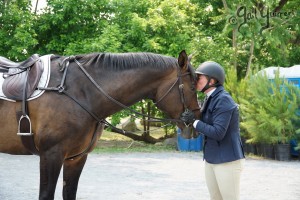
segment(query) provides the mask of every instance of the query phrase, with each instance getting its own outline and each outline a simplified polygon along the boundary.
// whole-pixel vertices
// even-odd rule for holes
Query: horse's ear
[[[182,50],[179,55],[178,59],[178,63],[180,67],[182,70],[183,71],[187,71],[188,67],[188,57],[185,50]]]

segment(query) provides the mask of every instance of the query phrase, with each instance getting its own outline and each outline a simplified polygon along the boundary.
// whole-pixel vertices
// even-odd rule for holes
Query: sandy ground
[[[204,173],[204,165],[202,153],[191,153],[169,152],[167,153],[146,153],[90,154],[80,180],[77,198],[79,200],[98,200],[102,199],[109,200],[205,200],[209,199],[208,191],[205,184]],[[300,161],[281,162],[277,161],[253,159],[247,158],[241,182],[241,200],[300,200]],[[38,199],[39,181],[39,158],[36,156],[13,156],[5,154],[0,154],[0,200],[29,200]],[[62,187],[62,179],[60,176],[55,196],[57,200],[62,199],[61,195]]]

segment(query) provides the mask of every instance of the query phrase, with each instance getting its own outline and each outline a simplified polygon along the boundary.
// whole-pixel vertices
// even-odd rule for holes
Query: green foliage
[[[28,0],[20,0],[16,1],[1,1],[0,4],[0,54],[12,59],[17,60],[22,60],[26,58],[31,54],[31,50],[38,42],[35,37],[36,37],[36,32],[34,28],[34,22],[35,18],[30,11],[29,2]]]
[[[193,23],[197,11],[197,7],[191,3],[187,0],[165,0],[160,2],[158,6],[154,8],[150,8],[147,13],[147,30],[151,35],[146,43],[144,47],[149,51],[153,51],[170,55],[177,55],[180,50],[187,48],[190,41],[197,29]]]
[[[294,122],[298,122],[300,118],[297,114],[299,107],[299,101],[300,93],[299,89],[285,80],[280,78],[278,73],[273,81],[268,80],[265,75],[257,75],[252,77],[248,81],[249,86],[247,91],[249,95],[242,99],[241,100],[241,108],[243,115],[243,122],[241,122],[241,126],[246,129],[250,136],[248,142],[258,143],[257,142],[276,144],[277,143],[288,143],[295,135],[296,129]]]
[[[227,68],[226,73],[226,77],[224,87],[225,85],[225,88],[231,95],[235,101],[236,103],[240,104],[242,99],[248,96],[248,79],[246,79],[238,80],[236,69],[235,70],[232,66],[231,68]]]
[[[251,15],[251,9],[257,9],[268,8],[271,13],[279,3],[267,1],[260,4],[255,4],[251,1],[235,1],[229,0],[208,2],[181,0],[159,0],[155,1],[135,0],[56,0],[48,1],[48,6],[38,14],[32,13],[28,0],[20,0],[16,1],[0,1],[1,10],[0,21],[0,51],[1,55],[17,60],[21,60],[33,53],[46,54],[53,53],[65,55],[95,52],[113,52],[146,51],[160,53],[175,56],[184,48],[191,53],[196,52],[193,61],[196,65],[206,60],[214,60],[221,63],[226,69],[232,67],[235,59],[239,65],[236,72],[239,80],[245,75],[249,56],[250,43],[253,39],[255,43],[252,66],[289,66],[299,63],[299,17],[299,13],[293,9],[298,6],[300,2],[287,2],[281,12],[291,13],[286,17],[270,17],[269,22],[269,27],[261,30],[265,25],[266,19],[259,15],[245,21],[242,16],[238,17],[237,12],[241,6],[245,7],[244,13]],[[237,42],[237,49],[233,45],[233,30],[238,29],[236,38]],[[234,24],[230,23],[230,17],[236,17],[238,23]],[[227,7],[222,3],[226,2]]]
[[[298,22],[300,18],[299,12],[294,9],[294,6],[298,7],[300,3],[293,1],[287,1],[282,8],[278,9],[279,4],[278,1],[266,1],[262,2],[244,1],[230,1],[226,0],[228,7],[227,9],[222,9],[222,16],[226,20],[223,31],[224,36],[232,37],[232,42],[236,41],[237,43],[235,48],[235,52],[234,56],[237,60],[237,70],[241,79],[245,75],[247,70],[247,65],[250,59],[252,62],[250,68],[254,68],[256,66],[291,66],[299,63],[299,26]],[[252,55],[250,51],[251,42],[254,42],[254,52]],[[294,57],[297,53],[298,58]],[[233,33],[234,31],[236,34],[234,37]]]
[[[228,44],[228,40],[227,42],[225,37],[225,39],[217,36],[213,38],[211,37],[200,37],[195,39],[195,43],[197,40],[197,45],[193,47],[193,51],[196,52],[195,56],[195,60],[193,60],[194,63],[198,63],[198,65],[203,62],[208,60],[212,60],[221,64],[225,69],[230,68],[232,67],[231,60],[227,58],[229,58],[233,56],[233,50]]]
[[[248,96],[251,94],[247,91],[249,90],[249,86],[248,84],[249,82],[248,78],[244,78],[240,80],[238,80],[237,74],[235,69],[233,67],[226,69],[226,77],[224,86],[226,90],[230,93],[234,100],[239,106],[240,107],[244,100],[244,99],[248,99],[252,97]],[[240,128],[241,136],[245,138],[249,138],[249,135],[246,129],[242,126]],[[240,122],[242,122],[247,121],[244,116],[245,115],[243,109],[239,109],[240,118]]]
[[[85,48],[82,49],[81,45],[83,41],[88,41],[96,39],[101,35],[103,27],[106,24],[110,14],[107,8],[108,1],[104,0],[57,0],[48,1],[48,6],[43,13],[38,16],[36,27],[38,35],[38,39],[40,42],[36,49],[40,54],[53,53],[61,54],[72,53],[70,54],[79,53],[87,53]],[[91,42],[87,42],[92,46],[95,44]],[[70,50],[76,50],[73,52]]]
[[[75,41],[67,45],[64,51],[66,55],[74,54],[78,54],[96,52],[119,52],[120,49],[122,45],[122,39],[123,39],[119,25],[115,24],[117,25],[106,25],[103,29],[103,33],[96,37],[92,38],[87,38],[80,41]]]

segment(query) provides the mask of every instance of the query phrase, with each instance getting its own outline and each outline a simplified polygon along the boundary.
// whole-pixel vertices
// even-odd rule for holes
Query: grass
[[[121,135],[117,133],[111,132],[104,130],[96,148],[95,148],[93,152],[96,153],[116,153],[137,152],[162,152],[169,151],[167,152],[176,151],[176,146],[166,145],[162,143],[150,144],[140,141],[135,141],[125,136]],[[158,138],[159,137],[165,134],[162,130],[160,131],[151,132],[151,136]]]

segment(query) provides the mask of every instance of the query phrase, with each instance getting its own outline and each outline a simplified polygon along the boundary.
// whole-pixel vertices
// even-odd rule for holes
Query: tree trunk
[[[233,63],[235,71],[237,72],[237,62],[238,54],[237,39],[237,28],[234,28],[233,30],[232,39],[232,43],[234,50],[234,65]]]
[[[226,9],[224,10],[228,10],[228,6],[226,0],[222,0],[224,8]]]
[[[147,143],[154,144],[158,142],[161,142],[161,139],[157,139],[149,135],[138,135],[134,133],[129,131],[125,131],[121,129],[119,129],[115,127],[111,127],[111,130],[114,132],[130,138],[136,141],[143,141]]]
[[[237,26],[233,28],[232,35],[232,46],[234,50],[234,62],[233,60],[234,64],[233,62],[234,69],[236,70],[237,73],[237,61],[238,55],[237,40],[237,27],[239,26]],[[227,3],[226,0],[222,0],[223,4],[224,7],[226,11],[229,11],[229,8]]]
[[[253,57],[254,51],[254,44],[255,46],[254,38],[252,38],[251,43],[250,50],[250,54],[247,66],[246,75],[246,77],[248,77],[250,73],[251,65]]]
[[[151,115],[150,102],[148,102],[147,105],[147,115],[148,113],[147,127],[146,132],[144,132],[145,137],[148,137],[150,134],[150,123]]]
[[[141,108],[142,107],[141,113],[142,111],[143,116],[142,116],[144,124],[143,122],[143,131],[146,132],[147,131],[146,120],[145,114],[145,110],[143,106],[142,104]]]
[[[39,1],[40,0],[36,0],[35,12],[33,13],[36,14],[37,13],[37,9]]]
[[[151,117],[150,102],[147,102],[147,117],[148,115],[147,120],[145,116],[146,116],[145,108],[142,106],[143,122],[144,122],[143,125],[144,131],[142,135],[142,137],[148,138],[146,137],[150,136],[150,121]]]
[[[274,10],[274,12],[278,12],[281,11],[281,10],[288,1],[289,0],[281,0],[278,5]]]

